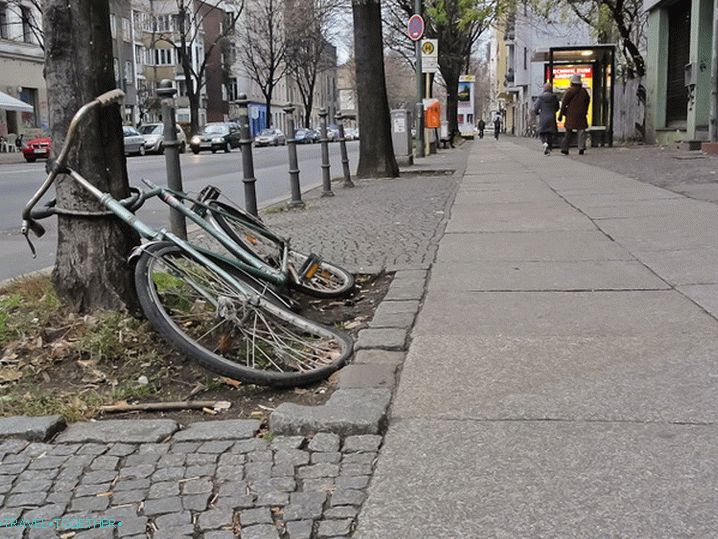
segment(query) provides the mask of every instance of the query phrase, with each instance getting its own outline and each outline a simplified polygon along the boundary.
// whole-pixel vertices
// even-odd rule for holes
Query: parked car
[[[153,123],[149,124],[144,124],[138,128],[139,133],[143,136],[145,143],[145,151],[148,152],[163,154],[164,150],[164,125],[161,123]],[[185,132],[178,126],[176,126],[177,132],[177,138],[180,144],[179,149],[180,153],[185,153],[187,142]]]
[[[314,143],[318,141],[318,135],[314,130],[305,128],[296,129],[294,138],[298,144],[310,144]]]
[[[345,137],[347,141],[359,140],[359,133],[358,128],[351,128],[351,127],[345,129]]]
[[[190,147],[193,153],[196,154],[203,150],[211,150],[212,153],[222,150],[227,153],[234,148],[239,147],[241,136],[239,124],[231,122],[207,123],[200,133],[194,135],[190,141]]]
[[[255,145],[257,147],[273,145],[273,146],[284,145],[286,144],[286,138],[284,134],[280,129],[274,128],[268,128],[261,131],[254,139]]]
[[[145,155],[145,143],[144,138],[135,128],[128,126],[123,126],[124,146],[125,155],[132,155],[136,154],[141,156]]]
[[[52,143],[49,131],[47,131],[42,133],[39,137],[34,138],[24,143],[21,149],[23,155],[27,162],[34,162],[39,158],[48,158],[51,149]]]
[[[336,142],[339,140],[340,136],[338,128],[335,126],[328,126],[327,129],[327,138],[329,142]]]

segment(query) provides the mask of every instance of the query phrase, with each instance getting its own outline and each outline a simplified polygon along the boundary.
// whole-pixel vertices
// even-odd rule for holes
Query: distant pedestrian
[[[499,135],[501,128],[501,120],[500,116],[496,116],[493,123],[494,127],[494,135],[496,140],[498,141],[499,139]]]
[[[579,155],[583,155],[585,151],[585,139],[586,129],[588,128],[587,115],[590,102],[590,96],[585,88],[583,88],[581,77],[579,74],[574,74],[571,78],[571,85],[564,95],[561,107],[561,116],[565,116],[565,134],[561,149],[561,154],[568,155],[573,132],[576,131],[578,139],[578,151]]]
[[[485,127],[485,123],[483,119],[480,119],[478,123],[479,137],[481,139],[483,139]]]
[[[21,134],[16,138],[15,143],[15,144],[18,150],[22,150],[23,144],[23,134]]]
[[[551,83],[546,83],[543,88],[544,92],[537,98],[533,108],[535,114],[539,115],[538,126],[538,133],[544,146],[544,155],[550,155],[552,148],[554,135],[557,133],[556,114],[560,107],[558,98],[553,92],[553,88]]]

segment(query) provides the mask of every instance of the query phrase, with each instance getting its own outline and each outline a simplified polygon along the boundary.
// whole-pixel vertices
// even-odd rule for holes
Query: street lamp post
[[[157,95],[161,101],[161,109],[164,127],[163,132],[163,145],[166,163],[167,185],[170,189],[182,192],[183,188],[179,152],[175,111],[175,102],[174,97],[177,91],[170,80],[165,79],[158,84]],[[170,226],[173,233],[183,239],[187,239],[187,231],[185,217],[176,209],[170,207]]]
[[[245,206],[247,212],[254,216],[258,216],[257,203],[254,170],[252,151],[252,142],[250,132],[248,106],[249,101],[246,94],[242,93],[238,95],[238,99],[241,136],[240,144],[242,156],[243,177]]]
[[[425,157],[424,136],[424,123],[423,94],[424,90],[423,85],[422,60],[421,47],[421,39],[417,39],[415,43],[416,65],[417,91],[416,120],[416,153],[417,157]],[[422,0],[415,0],[415,14],[421,15],[422,11]]]

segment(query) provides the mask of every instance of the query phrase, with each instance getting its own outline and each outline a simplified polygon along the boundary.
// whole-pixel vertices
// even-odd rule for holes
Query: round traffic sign
[[[434,43],[428,40],[423,43],[421,47],[423,54],[427,56],[431,56],[434,54],[435,48]]]
[[[420,39],[423,35],[425,28],[424,20],[420,15],[414,14],[409,18],[407,27],[408,31],[408,35],[411,40],[416,41]]]

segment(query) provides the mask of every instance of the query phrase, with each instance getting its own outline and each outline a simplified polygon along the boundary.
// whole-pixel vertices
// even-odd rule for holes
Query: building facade
[[[125,95],[123,114],[123,121],[127,124],[136,124],[137,117],[136,66],[134,56],[134,32],[132,22],[132,5],[130,0],[110,0],[110,28],[113,50],[113,66],[117,88],[122,89]]]
[[[698,148],[700,141],[707,141],[710,110],[712,55],[718,52],[711,50],[714,17],[718,17],[713,11],[713,0],[646,0],[644,6],[648,13],[648,33],[646,86],[647,90],[646,125],[646,137],[649,142],[667,143],[683,142],[687,148]]]
[[[25,102],[33,107],[33,112],[17,112],[0,110],[0,136],[11,134],[24,134],[26,139],[48,128],[49,120],[46,83],[43,76],[44,54],[41,44],[41,14],[31,2],[1,3],[0,5],[0,91]]]

